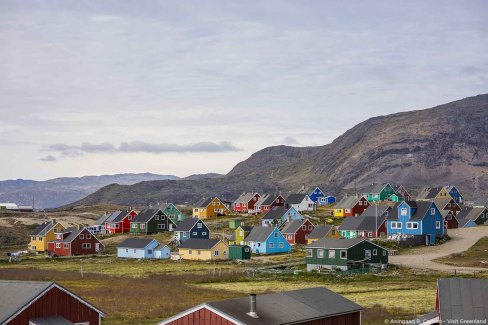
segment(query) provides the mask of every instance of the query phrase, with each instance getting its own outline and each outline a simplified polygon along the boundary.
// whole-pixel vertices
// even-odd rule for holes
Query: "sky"
[[[0,179],[29,179],[42,180],[56,177],[145,172],[183,176],[207,172],[227,173],[236,164],[260,149],[276,145],[311,146],[326,144],[356,124],[374,116],[426,108],[488,91],[488,2],[484,1],[223,1],[140,1],[114,0],[0,1]]]

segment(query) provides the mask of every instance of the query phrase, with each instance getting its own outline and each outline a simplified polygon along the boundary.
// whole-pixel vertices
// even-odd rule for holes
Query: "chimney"
[[[288,213],[288,219],[287,217],[289,224],[291,221],[291,215],[292,214]]]
[[[254,318],[259,318],[258,314],[257,316],[256,303],[256,294],[250,294],[250,311],[246,314]]]
[[[51,225],[55,225],[56,223],[56,219],[52,219],[51,223],[53,224]]]
[[[81,230],[82,228],[80,224],[78,224],[77,227],[78,230]]]

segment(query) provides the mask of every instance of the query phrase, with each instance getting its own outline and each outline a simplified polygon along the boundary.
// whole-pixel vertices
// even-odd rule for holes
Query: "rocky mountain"
[[[0,181],[0,202],[12,202],[21,205],[30,205],[35,204],[35,208],[40,209],[58,207],[80,199],[90,194],[107,185],[117,183],[117,184],[132,185],[144,181],[167,180],[173,180],[180,179],[176,176],[170,175],[159,175],[148,173],[141,173],[139,174],[124,174],[76,177],[69,177],[57,178],[44,181],[22,180],[24,179]]]
[[[468,197],[488,194],[488,93],[460,100],[428,109],[399,113],[371,118],[357,125],[327,145],[314,147],[275,146],[263,149],[237,165],[227,175],[214,179],[206,179],[145,182],[130,186],[110,185],[74,204],[116,203],[121,204],[147,204],[158,201],[193,202],[203,195],[219,195],[233,199],[242,191],[295,191],[303,185],[319,185],[324,189],[333,193],[352,190],[372,182],[393,182],[411,186],[457,184]]]

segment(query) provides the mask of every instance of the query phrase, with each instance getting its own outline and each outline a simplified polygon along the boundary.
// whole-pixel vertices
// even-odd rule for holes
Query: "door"
[[[171,223],[169,223],[169,231],[173,231],[173,224]]]
[[[98,252],[99,252],[100,246],[101,245],[97,242],[96,244],[95,242],[95,251]]]

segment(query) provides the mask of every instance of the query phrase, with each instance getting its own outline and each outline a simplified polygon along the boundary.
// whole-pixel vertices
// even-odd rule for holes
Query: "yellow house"
[[[215,197],[211,198],[201,199],[196,205],[193,210],[193,217],[203,219],[210,218],[214,218],[217,216],[222,216],[229,215],[231,211],[219,198]]]
[[[228,260],[229,250],[228,245],[222,241],[218,239],[206,239],[190,238],[183,242],[179,247],[179,254],[181,259],[194,260],[202,260],[206,261],[215,260]]]
[[[251,231],[253,227],[254,226],[250,226],[240,225],[235,231],[233,235],[229,241],[229,245],[244,245],[244,241],[247,236]]]
[[[307,237],[307,244],[311,244],[316,241],[322,238],[340,238],[340,234],[339,230],[337,226],[329,225],[317,225],[314,229]]]
[[[45,222],[38,226],[31,234],[31,238],[29,246],[29,251],[44,252],[48,249],[47,248],[48,242],[56,240],[56,233],[60,232],[65,229],[61,224],[57,222],[54,219],[48,222]]]
[[[340,218],[338,217],[344,217],[344,209],[340,208],[334,208],[333,211],[334,217]]]

